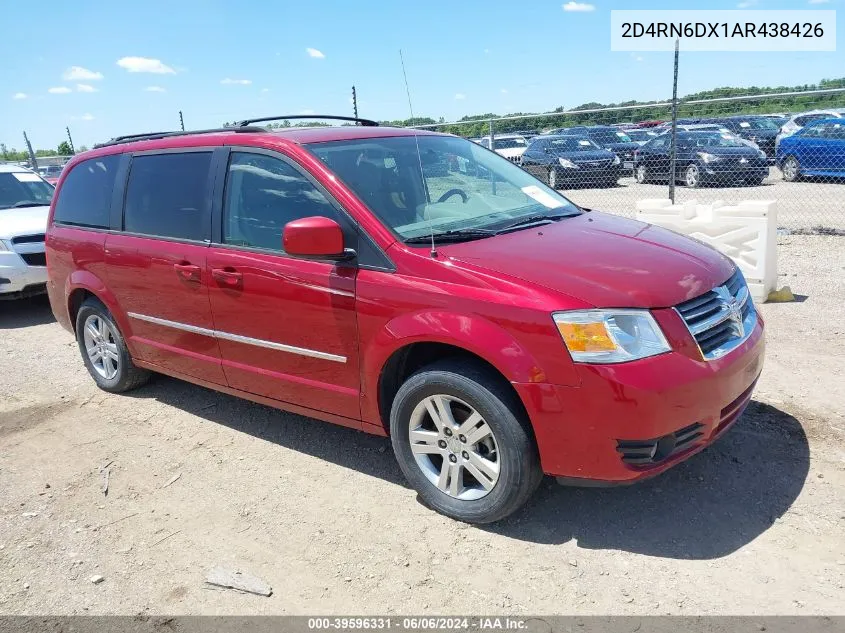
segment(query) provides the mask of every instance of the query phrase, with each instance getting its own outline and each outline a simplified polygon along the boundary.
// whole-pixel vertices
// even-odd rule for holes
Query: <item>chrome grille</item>
[[[723,284],[698,297],[679,304],[676,308],[696,341],[704,358],[710,360],[722,357],[747,339],[756,325],[757,317],[745,280],[738,268],[735,273]]]

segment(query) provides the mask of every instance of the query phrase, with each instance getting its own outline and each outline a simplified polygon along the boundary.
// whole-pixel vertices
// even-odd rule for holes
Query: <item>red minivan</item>
[[[124,136],[75,157],[62,173],[51,209],[46,241],[50,301],[57,320],[76,336],[84,364],[100,388],[114,393],[136,388],[158,372],[261,403],[390,438],[402,471],[427,505],[449,516],[475,524],[499,520],[523,505],[546,473],[572,484],[622,484],[656,475],[704,448],[734,424],[749,401],[763,363],[764,331],[741,272],[724,256],[705,245],[660,228],[578,207],[504,158],[472,142],[449,135],[378,126],[364,119],[345,126],[265,130],[257,119],[219,130]]]

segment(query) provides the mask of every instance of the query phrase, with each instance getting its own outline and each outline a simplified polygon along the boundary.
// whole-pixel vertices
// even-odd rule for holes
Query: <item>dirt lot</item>
[[[766,367],[753,403],[739,424],[717,444],[659,479],[625,489],[566,489],[547,480],[525,511],[499,524],[481,529],[457,523],[424,509],[402,479],[387,440],[287,414],[162,377],[130,395],[114,396],[97,390],[83,368],[74,340],[54,322],[43,299],[0,307],[0,614],[272,613],[755,614],[845,613],[845,237],[791,236],[782,238],[780,271],[801,301],[762,306],[770,337]],[[250,572],[274,587],[269,598],[203,587],[205,572],[217,563]],[[103,495],[101,467],[111,461],[108,494]]]

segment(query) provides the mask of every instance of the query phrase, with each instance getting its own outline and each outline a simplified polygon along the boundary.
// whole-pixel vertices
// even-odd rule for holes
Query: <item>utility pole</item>
[[[678,76],[679,54],[679,39],[676,39],[675,45],[674,62],[673,94],[672,103],[672,119],[671,134],[670,157],[669,186],[669,197],[672,203],[675,204],[676,156],[677,118],[677,90]]]
[[[24,130],[23,134],[27,148],[30,158],[31,167],[34,171],[38,169],[38,165],[36,157],[25,131]]]
[[[72,154],[75,154],[75,147],[73,143],[69,127],[66,127],[66,130],[69,143]]]
[[[184,121],[183,118],[183,114],[181,110],[179,111],[179,115],[181,130],[184,131],[185,131]]]
[[[357,98],[356,89],[354,85],[352,87],[352,101],[354,116],[355,118],[359,118],[358,117]]]

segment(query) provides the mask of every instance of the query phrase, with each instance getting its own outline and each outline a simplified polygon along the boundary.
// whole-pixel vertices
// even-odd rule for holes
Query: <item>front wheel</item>
[[[506,517],[524,504],[542,480],[537,450],[529,424],[519,402],[507,383],[491,371],[467,361],[449,360],[433,364],[412,375],[399,389],[391,410],[391,436],[393,448],[403,473],[425,503],[442,514],[470,523],[489,523]]]
[[[700,186],[701,182],[700,171],[697,165],[691,163],[687,168],[685,172],[685,182],[686,186],[692,188],[696,188]]]
[[[76,322],[76,332],[78,344],[85,366],[98,386],[105,391],[116,393],[131,390],[145,383],[149,378],[149,372],[135,366],[123,338],[108,309],[98,300],[90,298],[84,301],[78,312]]]
[[[647,183],[650,178],[648,170],[646,165],[642,164],[638,165],[634,171],[635,181],[638,183],[643,184]]]
[[[558,186],[558,179],[557,168],[551,167],[548,173],[548,184],[551,189],[557,190]]]
[[[789,156],[783,163],[782,170],[783,179],[788,182],[794,182],[800,179],[800,165],[797,159],[793,156]]]

